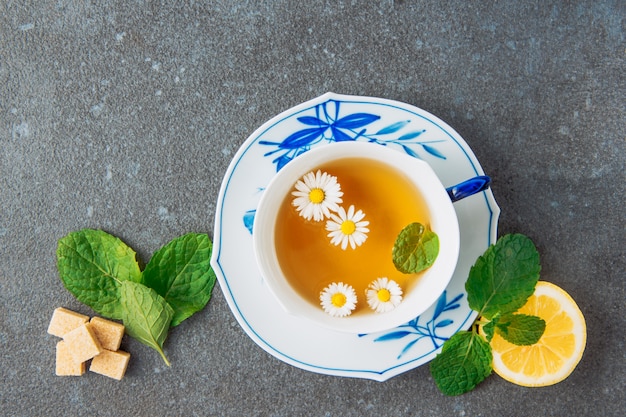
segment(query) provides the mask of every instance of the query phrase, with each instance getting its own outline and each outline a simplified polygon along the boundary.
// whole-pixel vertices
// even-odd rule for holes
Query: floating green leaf
[[[403,229],[398,236],[394,244],[392,251],[393,262],[397,270],[407,274],[420,272],[432,266],[439,253],[439,239],[436,233],[435,233],[421,224],[416,222],[410,224]]]
[[[57,265],[60,277],[64,285],[78,300],[89,306],[100,315],[118,320],[122,318],[122,310],[119,300],[119,289],[122,282],[126,281],[139,282],[141,278],[141,272],[137,262],[136,253],[119,239],[101,230],[85,229],[73,232],[59,240],[57,248]]]
[[[430,370],[437,386],[444,394],[452,396],[462,394],[471,390],[491,374],[492,370],[492,352],[489,343],[481,336],[473,332],[463,331],[457,333],[444,343],[442,350],[430,364]]]
[[[189,233],[173,240],[154,254],[143,273],[142,282],[162,296],[175,312],[170,326],[175,326],[196,312],[202,310],[209,300],[216,280],[216,276],[210,265],[210,259],[212,247],[211,242],[206,234]]]
[[[154,290],[139,283],[124,281],[120,287],[120,300],[122,307],[122,319],[126,328],[126,332],[132,337],[157,351],[169,367],[170,364],[164,353],[162,348],[167,335],[174,312],[168,303]]]
[[[510,234],[502,237],[481,256],[472,267],[465,287],[468,294],[469,306],[483,317],[490,320],[497,313],[503,314],[513,313],[523,306],[534,291],[540,273],[539,255],[532,241],[526,236],[519,234]]]

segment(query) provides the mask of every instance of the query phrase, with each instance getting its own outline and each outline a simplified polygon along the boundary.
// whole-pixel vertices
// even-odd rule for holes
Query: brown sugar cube
[[[119,380],[123,378],[130,358],[130,354],[122,350],[115,351],[103,350],[99,355],[93,358],[89,370],[93,372]]]
[[[64,341],[66,342],[73,357],[76,362],[83,362],[91,359],[102,352],[102,348],[94,332],[89,323],[86,323],[68,333],[63,336]]]
[[[89,321],[89,317],[61,307],[55,309],[47,331],[48,333],[58,337],[62,337],[67,333],[75,329],[85,323]]]
[[[85,362],[76,362],[66,342],[61,340],[56,344],[56,376],[80,376],[84,374],[85,370]]]
[[[93,317],[90,321],[90,326],[94,332],[102,348],[112,351],[116,351],[119,349],[124,333],[125,328],[122,324],[98,317]]]

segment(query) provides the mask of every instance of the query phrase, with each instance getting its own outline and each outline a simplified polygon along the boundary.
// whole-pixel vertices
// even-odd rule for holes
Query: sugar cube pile
[[[89,317],[64,308],[59,306],[54,312],[48,328],[48,333],[63,339],[56,344],[56,375],[63,376],[79,376],[84,374],[87,362],[91,360],[89,371],[119,380],[123,378],[130,358],[130,354],[119,349],[124,333],[124,328],[122,324],[98,317],[89,318]]]

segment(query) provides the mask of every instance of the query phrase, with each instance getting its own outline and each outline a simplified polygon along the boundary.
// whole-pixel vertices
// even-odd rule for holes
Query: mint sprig
[[[140,269],[136,253],[121,240],[101,230],[83,229],[69,234],[59,240],[57,250],[57,264],[61,280],[66,288],[79,300],[104,317],[122,320],[130,336],[158,351],[169,367],[169,363],[162,349],[170,327],[174,327],[193,314],[203,309],[210,299],[216,278],[210,264],[212,245],[207,235],[190,233],[175,239],[156,252],[144,270]]]
[[[523,306],[534,292],[540,273],[539,255],[532,241],[526,236],[519,234],[510,234],[502,237],[495,244],[490,246],[471,268],[465,287],[468,294],[468,301],[470,308],[479,313],[479,318],[469,331],[457,333],[443,344],[442,350],[430,364],[431,373],[439,389],[446,395],[459,395],[471,390],[492,373],[492,353],[489,343],[496,332],[511,343],[519,345],[532,345],[540,339],[545,329],[545,321],[539,317],[514,313]],[[478,331],[480,327],[485,336]]]

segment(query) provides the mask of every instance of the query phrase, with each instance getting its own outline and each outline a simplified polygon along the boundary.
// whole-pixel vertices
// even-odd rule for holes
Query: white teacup
[[[312,321],[322,326],[343,332],[358,333],[370,333],[386,330],[407,323],[428,309],[442,294],[452,277],[458,260],[460,241],[458,220],[450,196],[433,170],[426,162],[381,145],[362,142],[339,142],[312,149],[297,157],[282,168],[269,183],[262,196],[256,212],[253,229],[253,240],[255,256],[261,273],[270,291],[275,297],[277,303],[289,313]],[[304,298],[290,283],[282,270],[276,251],[275,233],[279,209],[285,198],[291,195],[297,181],[309,172],[317,171],[318,167],[332,161],[347,158],[364,159],[364,170],[368,160],[386,164],[405,176],[421,195],[429,211],[429,226],[439,237],[439,253],[433,265],[421,273],[409,288],[403,288],[403,301],[390,312],[378,313],[365,307],[346,317],[334,317],[325,312],[321,306]],[[357,294],[359,303],[366,305],[365,294]],[[389,247],[389,258],[393,248]]]

